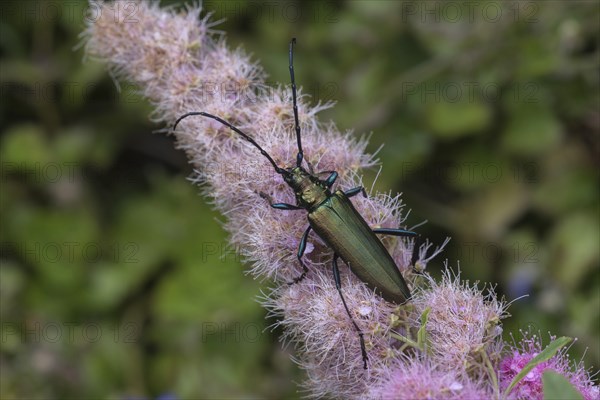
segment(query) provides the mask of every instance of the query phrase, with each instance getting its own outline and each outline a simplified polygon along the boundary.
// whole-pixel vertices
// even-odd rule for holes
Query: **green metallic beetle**
[[[376,234],[386,234],[398,236],[416,236],[415,232],[389,228],[371,229],[349,199],[360,193],[367,196],[363,187],[357,187],[346,191],[338,190],[332,193],[331,189],[339,174],[334,171],[327,171],[330,175],[324,181],[302,168],[303,155],[297,105],[297,99],[293,63],[293,51],[294,39],[290,42],[289,55],[289,67],[292,87],[295,127],[298,149],[295,167],[285,168],[279,167],[267,152],[256,143],[253,138],[223,119],[204,112],[190,112],[180,117],[174,124],[174,130],[182,119],[196,115],[214,119],[240,135],[258,149],[273,166],[275,170],[294,191],[297,205],[282,203],[272,203],[271,207],[282,210],[308,210],[309,227],[305,231],[300,242],[297,257],[304,272],[288,284],[297,283],[304,279],[309,270],[302,260],[310,231],[314,230],[319,236],[334,252],[332,264],[335,283],[346,311],[359,336],[364,366],[366,370],[368,360],[362,332],[352,317],[341,290],[341,280],[337,261],[340,257],[349,267],[352,272],[370,288],[388,301],[401,304],[409,300],[411,296],[409,289],[393,259]]]

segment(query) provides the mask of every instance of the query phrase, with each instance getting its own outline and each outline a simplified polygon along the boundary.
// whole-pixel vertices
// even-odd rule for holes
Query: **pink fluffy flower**
[[[473,381],[463,378],[453,370],[445,370],[422,361],[414,362],[405,363],[396,363],[382,381],[375,385],[369,393],[369,398],[381,400],[395,400],[400,399],[423,400],[477,400],[493,398],[492,393]]]
[[[489,375],[489,363],[496,364],[499,360],[502,347],[502,335],[501,320],[506,317],[506,303],[497,299],[496,295],[490,287],[485,297],[476,284],[471,285],[468,281],[460,281],[460,274],[453,274],[450,270],[446,270],[440,283],[428,276],[428,285],[421,287],[415,294],[413,301],[417,311],[416,315],[420,315],[425,309],[430,309],[427,326],[427,330],[430,349],[430,358],[435,362],[466,375],[480,376]]]
[[[582,363],[573,363],[568,357],[565,349],[561,349],[556,355],[549,360],[541,363],[536,366],[514,387],[509,395],[509,399],[530,400],[543,399],[543,389],[542,374],[549,369],[566,377],[571,383],[583,396],[585,400],[596,400],[600,397],[599,386],[594,386],[588,371],[584,367]],[[502,392],[508,387],[515,376],[538,354],[543,350],[541,339],[538,335],[529,335],[525,334],[520,343],[512,347],[510,354],[502,359],[499,370],[500,386]],[[551,337],[552,341],[556,337]]]
[[[302,272],[296,257],[299,241],[308,224],[306,213],[276,210],[270,207],[268,199],[278,202],[295,203],[294,194],[260,153],[228,128],[209,118],[185,118],[174,133],[178,147],[185,151],[198,174],[195,179],[207,189],[205,193],[216,208],[226,216],[225,228],[230,234],[231,244],[243,254],[257,277],[270,279],[275,287],[263,301],[273,314],[284,318],[278,322],[286,328],[285,337],[297,346],[299,363],[308,373],[307,389],[314,395],[360,397],[377,376],[363,370],[362,357],[357,334],[343,307],[331,273],[332,253],[315,234],[309,236],[310,245],[304,259],[310,272],[301,283],[289,287],[287,283]],[[249,134],[283,167],[294,164],[297,152],[290,89],[282,86],[267,88],[263,69],[240,49],[233,51],[228,49],[222,35],[214,35],[209,20],[200,18],[200,8],[192,7],[185,12],[159,8],[157,3],[143,1],[135,3],[135,21],[123,20],[113,3],[93,3],[98,9],[85,32],[87,56],[106,62],[115,77],[136,83],[155,108],[154,119],[171,127],[176,118],[187,112],[201,110],[221,117]],[[310,105],[299,88],[298,106],[305,158],[316,171],[336,170],[340,174],[335,187],[346,189],[362,185],[361,170],[376,165],[373,156],[365,152],[366,141],[318,120],[317,113],[328,105]],[[387,302],[370,290],[341,262],[340,266],[346,299],[365,336],[372,368],[381,364],[386,354],[394,351],[395,342],[389,335],[395,305]],[[398,196],[370,192],[368,198],[357,196],[352,201],[367,223],[374,227],[404,227],[403,205]],[[391,238],[385,242],[391,255],[407,279],[411,281],[410,262],[414,243],[410,240]],[[424,266],[439,249],[427,252],[428,244],[419,253],[419,265]],[[282,68],[287,68],[287,48],[282,48]]]

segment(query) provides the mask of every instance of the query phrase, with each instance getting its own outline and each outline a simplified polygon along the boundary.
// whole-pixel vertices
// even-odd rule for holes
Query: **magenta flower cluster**
[[[575,365],[569,360],[565,350],[561,350],[558,354],[549,360],[541,363],[534,367],[516,386],[509,395],[509,399],[524,399],[543,400],[542,374],[548,370],[552,370],[568,378],[570,382],[582,395],[585,400],[596,400],[600,398],[599,386],[593,385],[588,373],[581,362]],[[534,334],[523,334],[523,337],[518,345],[514,344],[506,356],[501,361],[499,367],[500,388],[503,392],[509,385],[513,378],[537,355],[543,350],[541,338]]]
[[[295,254],[307,221],[297,213],[272,210],[267,199],[294,204],[294,195],[265,159],[236,134],[214,120],[198,117],[185,119],[174,133],[179,148],[184,150],[198,173],[195,180],[207,188],[206,195],[224,216],[232,245],[241,250],[256,277],[269,278],[273,286],[261,300],[284,331],[284,339],[296,347],[298,363],[308,374],[303,389],[312,397],[326,396],[349,399],[373,398],[392,399],[465,399],[498,398],[505,383],[532,353],[531,347],[516,351],[504,360],[501,321],[506,315],[506,304],[490,289],[485,293],[448,270],[440,283],[428,276],[425,265],[443,248],[427,242],[419,248],[415,268],[410,265],[415,243],[410,240],[386,239],[384,243],[415,294],[412,301],[403,305],[389,303],[371,291],[344,266],[340,264],[342,283],[349,308],[365,336],[370,368],[364,372],[358,337],[339,299],[330,268],[332,252],[313,234],[305,258],[310,272],[304,281],[289,287],[286,283],[301,273]],[[83,35],[88,56],[106,63],[114,77],[135,83],[155,108],[153,120],[170,125],[187,111],[203,111],[222,117],[253,136],[281,167],[294,164],[296,153],[290,92],[287,87],[267,87],[264,70],[240,49],[232,51],[226,45],[224,36],[213,31],[208,18],[200,18],[200,7],[190,7],[183,11],[160,9],[155,2],[140,1],[136,6],[135,20],[126,19],[112,3],[94,3],[95,13]],[[374,157],[365,152],[366,141],[318,120],[317,114],[330,104],[311,106],[299,90],[299,114],[306,160],[318,171],[337,170],[340,174],[336,185],[345,189],[361,185],[361,170],[377,165]],[[372,227],[404,227],[403,205],[399,196],[370,192],[368,198],[356,197],[353,204]],[[587,396],[598,391],[581,365],[572,373],[563,354],[548,365],[566,376]],[[511,394],[516,398],[539,393],[540,376],[536,373]],[[288,59],[282,50],[282,63]]]

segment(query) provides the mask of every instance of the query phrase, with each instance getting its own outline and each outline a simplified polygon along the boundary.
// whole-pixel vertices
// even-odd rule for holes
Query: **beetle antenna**
[[[296,87],[294,71],[293,62],[293,47],[296,42],[296,38],[292,38],[290,42],[289,51],[289,68],[291,80],[292,90],[293,104],[293,108],[295,123],[295,129],[297,140],[298,150],[296,163],[299,168],[303,160],[303,151],[301,141],[301,130],[299,124],[297,101]]]
[[[260,151],[262,155],[266,157],[273,166],[276,172],[282,175],[289,173],[284,169],[278,166],[269,154],[260,146],[254,141],[254,139],[239,129],[228,122],[218,117],[208,113],[202,112],[188,112],[177,119],[172,129],[175,130],[178,124],[184,119],[190,116],[196,116],[198,115],[213,119],[228,127],[240,135],[254,146]]]

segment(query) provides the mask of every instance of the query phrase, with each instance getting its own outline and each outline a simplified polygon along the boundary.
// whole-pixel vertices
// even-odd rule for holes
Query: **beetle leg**
[[[303,209],[303,208],[293,205],[285,203],[272,203],[273,199],[267,194],[263,192],[258,192],[259,196],[266,200],[270,203],[271,207],[282,210],[299,210]]]
[[[270,206],[276,209],[283,210],[301,210],[304,208],[293,205],[285,203],[274,203]]]
[[[331,173],[328,178],[324,181],[327,187],[327,188],[331,188],[335,182],[338,177],[338,173],[335,171],[331,171]]]
[[[399,229],[385,228],[376,228],[378,229],[373,229],[373,232],[377,234],[384,234],[396,236],[415,236],[419,235],[415,232],[406,230]]]
[[[366,191],[365,191],[364,187],[360,186],[348,190],[344,192],[345,195],[349,198],[350,198],[358,194],[358,193],[362,193],[364,197],[367,197]]]
[[[325,184],[327,188],[331,188],[335,182],[338,177],[338,173],[336,171],[330,170],[326,170],[324,171],[320,171],[313,175],[315,175],[319,176],[325,174],[329,174],[329,176],[324,180],[320,180],[321,182]]]
[[[308,269],[302,260],[302,258],[306,249],[307,242],[309,233],[312,229],[310,225],[305,231],[301,239],[300,244],[298,250],[297,257],[303,269],[303,271],[301,275],[293,279],[292,282],[288,282],[288,285],[296,284],[297,283],[304,279],[309,270]]]
[[[351,315],[347,305],[341,289],[341,282],[339,270],[337,260],[340,257],[336,254],[334,254],[332,264],[335,283],[345,309],[353,325],[359,336],[362,355],[364,365],[364,369],[367,369],[367,364],[368,358],[364,341],[363,334]]]

